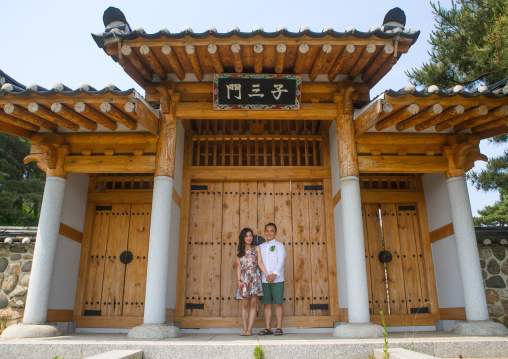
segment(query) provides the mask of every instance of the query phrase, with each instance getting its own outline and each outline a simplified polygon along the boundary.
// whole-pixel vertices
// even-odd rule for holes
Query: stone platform
[[[273,336],[263,337],[256,335],[249,337],[241,337],[236,334],[215,334],[186,333],[180,338],[162,341],[128,340],[126,334],[73,334],[53,338],[0,340],[0,358],[52,359],[57,356],[64,359],[84,358],[113,350],[143,350],[144,358],[151,359],[174,358],[252,358],[255,346],[262,345],[266,359],[328,358],[341,359],[367,358],[374,353],[374,349],[383,349],[383,339],[340,339],[332,337],[331,333],[314,333],[290,333],[278,338]],[[388,341],[391,348],[408,346],[418,352],[444,358],[508,358],[508,337],[465,337],[455,336],[447,332],[420,332],[414,335],[410,333],[389,333]]]

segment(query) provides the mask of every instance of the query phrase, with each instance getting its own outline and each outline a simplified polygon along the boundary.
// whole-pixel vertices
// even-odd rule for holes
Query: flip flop
[[[278,336],[282,336],[283,334],[283,333],[282,329],[278,328],[277,328],[274,334],[274,335]]]
[[[261,336],[270,335],[271,335],[275,334],[270,330],[266,328],[258,334]]]

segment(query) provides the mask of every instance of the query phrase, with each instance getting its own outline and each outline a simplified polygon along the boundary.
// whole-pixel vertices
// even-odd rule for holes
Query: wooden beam
[[[30,138],[33,132],[30,131],[24,128],[19,127],[2,121],[0,119],[0,132],[1,132],[17,136],[26,138]]]
[[[28,105],[28,110],[32,113],[58,125],[62,126],[71,130],[75,131],[79,130],[79,125],[72,122],[56,114],[50,110],[42,106],[35,102],[33,102]]]
[[[98,134],[92,133],[77,133],[73,134],[63,134],[63,142],[71,146],[75,144],[94,145],[100,145],[106,144],[113,145],[150,144],[155,144],[157,141],[157,136],[147,133],[102,133]],[[43,140],[41,139],[37,141]]]
[[[370,60],[376,50],[376,45],[372,44],[368,44],[363,51],[360,57],[349,73],[347,77],[351,80],[354,80],[359,73],[363,70],[366,65]]]
[[[309,45],[305,43],[301,43],[298,48],[298,52],[293,69],[294,74],[299,74],[303,72],[303,70],[309,49]]]
[[[406,120],[401,122],[396,125],[396,131],[403,131],[407,129],[417,125],[430,119],[442,113],[442,106],[438,104],[434,104],[423,111],[412,117]]]
[[[37,132],[40,130],[40,126],[38,126],[20,119],[16,117],[6,114],[3,110],[0,109],[0,121],[7,124],[25,129],[29,131],[33,131]]]
[[[103,102],[100,106],[101,111],[114,121],[122,124],[131,130],[135,130],[137,127],[137,123],[129,117],[124,113],[118,109],[109,102]]]
[[[370,79],[367,84],[372,88],[388,73],[397,62],[399,57],[397,54],[398,52],[398,41],[395,41],[394,50],[393,55],[389,57]]]
[[[51,105],[51,110],[55,113],[71,122],[83,127],[92,131],[96,131],[97,127],[97,123],[94,122],[70,109],[61,103],[60,102],[56,102]]]
[[[150,66],[153,73],[157,74],[159,78],[163,81],[167,79],[167,74],[165,70],[163,68],[159,61],[151,50],[150,47],[145,44],[141,46],[139,50],[141,55],[143,55]]]
[[[393,54],[394,50],[393,44],[386,44],[382,49],[362,75],[362,82],[368,82],[373,76],[381,67],[389,57]]]
[[[185,74],[183,69],[178,59],[175,54],[170,45],[164,44],[161,50],[163,54],[167,56],[168,61],[179,80],[182,81],[185,79]]]
[[[473,133],[477,133],[481,132],[498,127],[499,126],[506,125],[508,122],[508,116],[504,116],[488,123],[485,123],[481,125],[477,126],[476,126],[471,129]]]
[[[333,81],[337,75],[338,74],[343,72],[342,70],[347,61],[351,58],[352,55],[355,51],[355,45],[349,43],[344,47],[331,68],[328,75],[328,79],[329,81]]]
[[[153,173],[155,166],[155,155],[150,155],[139,156],[131,155],[125,155],[103,156],[98,155],[94,156],[81,156],[69,155],[65,157],[64,168],[66,172],[71,173]]]
[[[214,67],[216,73],[222,73],[224,72],[224,68],[220,57],[218,53],[218,49],[216,44],[213,43],[208,45],[207,49],[210,56],[211,61]]]
[[[454,131],[458,132],[466,129],[481,125],[488,122],[495,120],[501,117],[508,116],[508,105],[504,105],[489,111],[487,115],[479,117],[463,122],[454,126]]]
[[[213,109],[213,104],[205,102],[181,102],[177,104],[176,111],[177,117],[181,119],[215,120],[234,119],[250,119],[269,120],[273,119],[292,120],[334,120],[337,115],[337,110],[335,105],[331,103],[302,103],[300,111],[281,111],[259,110],[254,111],[234,110],[221,111]]]
[[[488,107],[485,105],[482,105],[469,109],[462,114],[456,116],[440,123],[435,126],[435,131],[440,132],[448,128],[471,119],[474,118],[487,115],[488,111]]]
[[[138,123],[144,128],[154,135],[158,135],[159,118],[146,106],[149,106],[139,99],[136,99],[134,104],[131,102],[127,102],[124,107],[125,111],[129,113],[133,113],[135,111],[138,119]]]
[[[123,45],[121,49],[121,53],[134,67],[143,77],[145,80],[151,82],[153,77],[152,72],[147,68],[133,51],[131,46],[127,45]]]
[[[310,72],[309,77],[311,81],[315,80],[325,61],[331,52],[332,50],[332,45],[331,45],[327,43],[322,46],[322,47],[318,55]]]
[[[231,49],[233,56],[234,65],[236,73],[242,73],[243,71],[243,64],[241,54],[241,46],[236,43],[231,45]]]
[[[4,107],[4,112],[9,115],[19,118],[25,121],[52,131],[56,131],[58,127],[56,124],[46,120],[38,116],[33,114],[27,110],[13,103],[7,103]]]
[[[253,46],[254,54],[254,72],[257,73],[262,73],[263,71],[263,65],[264,55],[263,51],[264,49],[262,44],[260,43]]]
[[[377,131],[381,131],[399,123],[406,120],[412,116],[416,115],[419,111],[419,106],[415,104],[411,104],[398,111],[392,115],[381,121],[377,123],[375,127]]]
[[[255,166],[219,166],[215,167],[194,166],[184,169],[183,178],[194,180],[259,180],[288,180],[292,179],[307,180],[331,178],[330,167],[320,166],[275,166],[271,167]]]
[[[174,187],[173,189],[173,193],[172,198],[175,203],[176,203],[179,208],[181,208],[181,201],[182,201],[181,197],[178,193]]]
[[[478,134],[480,138],[480,139],[484,139],[498,136],[506,134],[508,134],[508,124],[504,124],[497,127],[483,131],[479,132]]]
[[[357,138],[362,135],[375,125],[383,112],[390,113],[393,109],[390,104],[382,104],[382,100],[378,100],[372,104],[359,115],[355,120],[355,134]]]
[[[283,43],[278,43],[276,47],[276,52],[275,73],[281,74],[284,70],[285,61],[286,49],[286,45]]]
[[[79,243],[83,242],[82,241],[83,233],[79,231],[63,223],[60,223],[59,234],[65,237],[75,241]]]
[[[135,203],[140,204],[147,203],[151,203],[153,199],[153,190],[114,190],[110,191],[106,190],[105,191],[93,192],[88,192],[88,201],[92,201],[98,203]]]
[[[338,203],[340,202],[341,198],[341,193],[340,189],[339,189],[333,198],[333,207],[335,208]]]
[[[417,131],[421,131],[435,125],[454,117],[463,113],[464,113],[464,107],[461,105],[457,105],[450,108],[438,115],[426,121],[415,126],[415,130]]]
[[[360,172],[365,173],[445,173],[448,169],[448,163],[445,156],[399,156],[393,155],[365,156],[359,155],[358,158]]]
[[[441,318],[439,319],[444,320],[467,320],[466,315],[465,308],[463,307],[454,307],[450,308],[439,308],[439,314]]]
[[[111,120],[94,109],[85,103],[83,102],[77,102],[74,108],[77,113],[87,117],[99,124],[113,131],[115,131],[118,127],[117,123]]]
[[[190,44],[187,44],[185,48],[189,61],[193,69],[195,75],[198,80],[198,81],[202,81],[204,77],[202,68],[201,67],[194,45]]]
[[[73,320],[73,310],[53,309],[48,309],[47,312],[47,316],[46,321],[47,323],[60,322],[72,322]]]
[[[454,234],[453,222],[443,226],[431,232],[430,233],[430,239],[431,243],[433,243],[441,239],[445,238]]]

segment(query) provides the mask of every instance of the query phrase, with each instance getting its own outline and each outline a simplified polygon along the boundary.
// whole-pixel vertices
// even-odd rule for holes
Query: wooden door
[[[236,260],[238,237],[241,230],[246,227],[250,228],[257,234],[264,236],[264,228],[267,223],[273,222],[278,226],[277,240],[285,245],[286,257],[284,269],[285,284],[284,307],[286,316],[329,315],[329,292],[324,194],[322,182],[259,181],[261,182],[195,182],[191,186],[185,296],[185,316],[204,317],[240,317],[240,303],[234,299],[236,291],[236,270],[233,266]],[[258,306],[258,316],[264,315],[261,302]],[[211,243],[207,243],[207,238],[217,238]]]
[[[146,273],[148,250],[151,204],[113,204],[111,205],[97,205],[95,211],[87,285],[85,292],[84,316],[117,317],[121,316],[138,317],[143,315],[146,280]]]
[[[364,229],[369,287],[369,298],[371,306],[371,314],[378,314],[382,310],[386,314],[396,315],[401,314],[426,313],[425,302],[426,285],[423,267],[423,257],[421,239],[421,228],[419,223],[415,204],[380,204],[370,203],[364,205]]]

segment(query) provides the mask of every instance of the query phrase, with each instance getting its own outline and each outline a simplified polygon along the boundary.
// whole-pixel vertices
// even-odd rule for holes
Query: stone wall
[[[479,253],[486,296],[490,318],[495,321],[503,323],[508,323],[508,248],[504,245],[478,245]]]
[[[0,316],[1,324],[11,325],[20,322],[23,316],[31,269],[34,249],[34,243],[28,244],[16,244],[0,243]]]

